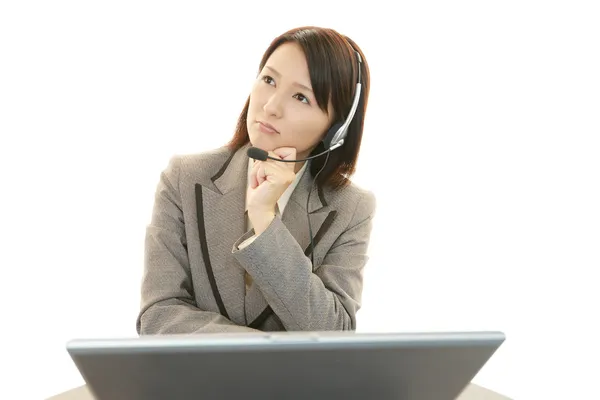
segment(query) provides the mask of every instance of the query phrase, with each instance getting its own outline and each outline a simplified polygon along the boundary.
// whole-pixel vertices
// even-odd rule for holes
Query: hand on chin
[[[270,222],[274,216],[275,210],[275,206],[279,198],[292,182],[295,178],[294,163],[279,162],[271,159],[264,161],[255,161],[250,172],[250,186],[247,193],[248,216],[255,227],[260,226],[257,232],[262,232],[262,228]],[[295,159],[296,153],[296,148],[290,148],[280,147],[268,152],[271,157],[279,159],[288,160]]]

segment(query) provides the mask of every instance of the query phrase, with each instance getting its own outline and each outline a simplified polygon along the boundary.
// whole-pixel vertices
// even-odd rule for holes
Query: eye
[[[274,84],[274,81],[272,77],[267,75],[263,75],[265,76],[262,76],[262,80],[266,83],[270,85]]]
[[[297,97],[300,101],[305,103],[306,104],[310,104],[310,103],[307,97],[300,93],[298,93],[294,96],[298,96]]]

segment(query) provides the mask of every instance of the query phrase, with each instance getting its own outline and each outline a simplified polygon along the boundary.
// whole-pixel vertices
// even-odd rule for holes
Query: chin
[[[272,151],[277,147],[272,145],[267,145],[260,143],[262,142],[255,143],[251,142],[251,145],[254,147],[267,151],[267,152]]]
[[[277,147],[273,142],[273,141],[263,138],[260,134],[249,134],[249,139],[251,146],[256,147],[262,149],[266,151],[271,151]]]

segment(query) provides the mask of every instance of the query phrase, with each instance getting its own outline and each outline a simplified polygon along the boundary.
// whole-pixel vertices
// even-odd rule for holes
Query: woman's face
[[[296,147],[297,159],[306,158],[322,139],[332,122],[332,107],[330,101],[329,108],[329,115],[320,109],[313,94],[307,62],[303,51],[297,44],[289,42],[279,46],[269,58],[259,75],[251,91],[247,120],[247,127],[251,145],[269,151],[281,147]]]

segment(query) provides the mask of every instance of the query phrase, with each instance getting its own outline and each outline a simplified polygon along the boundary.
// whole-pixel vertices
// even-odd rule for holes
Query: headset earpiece
[[[325,149],[329,149],[334,143],[332,143],[333,140],[335,136],[339,129],[343,126],[343,122],[339,122],[332,125],[329,129],[327,133],[324,137],[322,141],[323,144]]]
[[[342,145],[348,132],[349,126],[353,119],[358,107],[362,88],[361,77],[362,59],[357,51],[355,51],[358,63],[358,77],[352,106],[348,115],[345,120],[346,121],[336,123],[330,128],[322,140],[325,150],[334,149]]]

